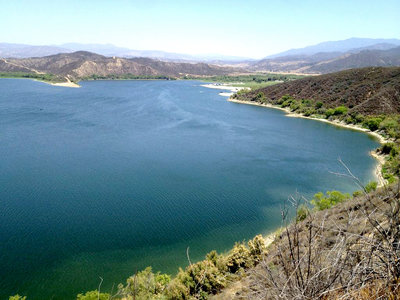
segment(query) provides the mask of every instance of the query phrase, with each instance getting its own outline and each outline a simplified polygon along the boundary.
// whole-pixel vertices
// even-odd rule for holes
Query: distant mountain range
[[[380,43],[364,47],[351,49],[346,52],[320,52],[312,54],[296,54],[264,59],[247,65],[247,69],[254,71],[275,72],[283,72],[309,74],[324,74],[354,68],[358,68],[374,66],[400,66],[400,47],[394,44]]]
[[[109,57],[85,51],[79,51],[71,53],[65,53],[42,57],[24,58],[8,58],[0,59],[0,72],[6,72],[11,73],[20,72],[42,74],[52,74],[61,79],[75,81],[86,78],[131,78],[137,76],[159,77],[160,76],[170,77],[199,76],[222,75],[245,71],[233,68],[217,66],[204,63],[182,63],[168,62],[146,58],[131,58]]]
[[[273,55],[258,61],[242,57],[215,55],[201,56],[155,51],[134,50],[115,46],[110,44],[82,44],[70,43],[57,46],[33,46],[29,45],[0,43],[0,56],[10,61],[14,59],[21,59],[17,64],[25,66],[34,62],[45,61],[58,61],[52,67],[41,65],[38,69],[57,74],[69,74],[73,76],[81,76],[80,72],[87,74],[91,68],[102,76],[111,74],[100,66],[101,62],[112,65],[116,58],[122,63],[121,69],[114,67],[110,69],[117,74],[122,74],[123,70],[139,75],[152,74],[171,76],[181,76],[178,74],[207,75],[217,75],[226,74],[231,71],[237,72],[239,68],[248,72],[272,72],[310,74],[324,74],[348,69],[375,66],[400,66],[400,39],[378,39],[352,38],[347,40],[326,42],[299,49],[293,49]],[[78,55],[73,53],[85,53],[85,59],[78,59],[82,66],[78,69],[71,69],[71,65],[62,65],[72,61],[76,64]],[[150,70],[133,66],[133,62],[152,69]],[[3,65],[3,70],[11,67]],[[91,65],[94,60],[97,67]],[[91,59],[97,54],[96,60]]]
[[[351,38],[346,40],[334,41],[330,41],[324,42],[314,45],[309,46],[302,48],[288,50],[283,52],[265,57],[265,59],[271,59],[279,57],[292,56],[308,56],[313,55],[319,53],[333,52],[340,53],[355,52],[359,52],[363,50],[386,50],[400,46],[400,39],[381,39],[359,38]]]
[[[192,55],[153,50],[136,50],[115,46],[111,44],[88,44],[70,43],[54,46],[49,45],[37,46],[18,44],[0,43],[0,57],[7,58],[21,58],[40,57],[64,53],[70,53],[78,51],[84,51],[91,52],[106,56],[115,56],[127,58],[138,57],[147,57],[169,61],[194,62],[226,62],[251,61],[255,59],[244,57],[220,55],[221,54]]]

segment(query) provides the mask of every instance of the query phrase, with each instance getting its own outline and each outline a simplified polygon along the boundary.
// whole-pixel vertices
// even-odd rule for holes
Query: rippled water
[[[186,266],[186,249],[189,245],[191,260],[201,259],[210,250],[226,251],[237,241],[248,239],[259,233],[267,233],[280,225],[279,208],[288,195],[298,192],[307,196],[330,189],[349,191],[356,189],[351,183],[330,173],[330,171],[343,171],[337,161],[340,156],[364,182],[373,179],[374,159],[367,154],[379,144],[366,134],[339,128],[317,121],[286,117],[282,111],[227,102],[216,90],[208,89],[193,81],[108,81],[82,82],[79,89],[55,87],[34,81],[2,79],[0,86],[0,298],[17,293],[28,295],[28,299],[71,299],[79,292],[96,289],[101,275],[104,280],[102,287],[106,291],[144,267],[152,265],[153,269],[174,274],[179,266]]]

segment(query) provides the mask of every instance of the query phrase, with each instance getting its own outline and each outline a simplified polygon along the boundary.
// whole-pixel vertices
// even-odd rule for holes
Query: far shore
[[[244,87],[236,87],[229,84],[217,84],[214,83],[210,84],[204,84],[200,86],[213,89],[226,90],[228,90],[235,93],[241,90],[246,89],[248,88]]]
[[[269,104],[265,104],[228,98],[227,100],[230,102],[238,103],[242,104],[259,106],[281,110],[285,112],[287,117],[303,118],[323,122],[328,123],[332,125],[349,129],[354,130],[361,131],[372,136],[378,140],[380,144],[382,144],[391,141],[378,133],[370,131],[370,130],[357,125],[352,125],[337,121],[332,121],[325,119],[321,119],[317,118],[309,117],[296,113],[291,112],[288,108],[283,108],[275,105]],[[382,176],[382,169],[385,162],[386,156],[380,155],[375,150],[370,152],[370,155],[376,159],[377,165],[374,171],[374,175],[377,179],[379,188],[387,184],[386,180]]]
[[[42,80],[35,78],[17,77],[1,77],[0,79],[22,79],[31,80],[39,82],[44,83],[55,86],[66,87],[74,88],[78,88],[82,87],[80,85],[70,81],[62,82],[53,82]]]

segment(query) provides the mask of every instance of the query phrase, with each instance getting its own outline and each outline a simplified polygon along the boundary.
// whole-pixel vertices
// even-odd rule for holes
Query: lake
[[[107,292],[137,271],[151,265],[153,270],[176,274],[178,267],[187,265],[186,250],[189,246],[191,261],[201,260],[210,250],[227,251],[237,241],[247,240],[260,233],[267,234],[281,225],[280,208],[288,197],[297,193],[309,198],[316,192],[336,189],[349,193],[357,189],[353,183],[331,172],[345,172],[338,162],[340,157],[363,182],[373,181],[376,162],[368,153],[380,144],[367,134],[337,127],[318,121],[286,117],[283,111],[228,102],[216,90],[204,88],[198,81],[83,81],[79,89],[57,87],[29,80],[1,79],[0,86],[0,300],[17,293],[27,295],[29,299],[73,299],[77,293],[96,289],[103,277],[102,291]]]

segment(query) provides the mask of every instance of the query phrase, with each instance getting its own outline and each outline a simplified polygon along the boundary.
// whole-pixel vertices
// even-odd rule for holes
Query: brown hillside
[[[270,86],[241,95],[240,99],[251,101],[256,101],[256,97],[260,92],[264,94],[267,99],[274,103],[285,95],[289,95],[297,99],[310,99],[323,102],[325,107],[336,107],[341,105],[345,105],[354,111],[369,115],[400,113],[400,67],[368,67],[370,68],[355,69],[301,79],[276,85]]]
[[[239,71],[238,69],[223,67],[202,63],[193,64],[189,63],[180,63],[164,62],[147,58],[142,58],[128,59],[116,57],[108,57],[84,51],[80,51],[72,53],[65,53],[43,57],[39,57],[20,59],[12,59],[2,60],[0,66],[0,72],[8,72],[17,70],[23,72],[30,71],[66,76],[77,80],[95,75],[105,77],[113,75],[124,75],[129,74],[139,76],[161,76],[180,77],[186,75],[201,76],[230,74]]]

